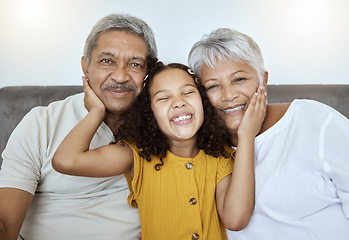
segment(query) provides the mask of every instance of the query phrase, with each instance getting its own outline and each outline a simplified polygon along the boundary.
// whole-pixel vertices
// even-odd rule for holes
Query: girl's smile
[[[171,122],[173,122],[175,124],[182,125],[189,124],[191,123],[193,118],[193,114],[189,113],[185,113],[181,114],[178,114],[171,118]]]

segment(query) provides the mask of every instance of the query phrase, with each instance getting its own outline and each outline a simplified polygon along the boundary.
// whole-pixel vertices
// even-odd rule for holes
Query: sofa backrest
[[[12,87],[8,87],[0,88],[0,156],[6,145],[8,139],[13,130],[21,120],[27,112],[28,113],[33,107],[40,106],[46,106],[50,103],[57,100],[62,100],[68,96],[76,93],[83,92],[82,86],[16,86]],[[1,167],[2,159],[2,155],[0,158],[0,169]]]
[[[16,86],[12,87],[8,87],[0,88],[0,152],[1,154],[11,133],[16,126],[27,112],[32,108],[36,106],[46,106],[53,101],[64,99],[68,96],[83,91],[82,86]],[[333,107],[349,118],[349,85],[268,85],[268,103],[274,103],[289,102],[296,98],[301,99],[314,99],[329,105]],[[1,167],[2,157],[0,157],[0,165]]]

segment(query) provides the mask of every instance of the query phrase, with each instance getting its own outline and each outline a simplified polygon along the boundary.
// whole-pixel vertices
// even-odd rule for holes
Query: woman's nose
[[[221,95],[222,101],[231,101],[235,99],[238,95],[238,93],[235,89],[234,86],[228,85],[230,86],[222,86],[221,90],[222,92],[222,97]]]

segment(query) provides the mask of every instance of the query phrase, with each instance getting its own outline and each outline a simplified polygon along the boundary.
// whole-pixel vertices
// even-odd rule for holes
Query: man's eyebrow
[[[115,56],[113,53],[109,52],[103,52],[99,54],[98,57],[104,57],[106,56],[114,58]],[[135,57],[131,57],[130,60],[133,60],[146,62],[146,59],[144,57],[140,57],[134,56]]]
[[[135,60],[138,61],[136,60],[146,62],[146,59],[142,57],[137,57],[135,56],[131,58],[131,60]]]
[[[103,52],[99,54],[98,57],[107,56],[114,57],[114,54],[110,52]]]

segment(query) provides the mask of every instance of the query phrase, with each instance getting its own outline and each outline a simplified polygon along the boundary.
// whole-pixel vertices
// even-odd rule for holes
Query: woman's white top
[[[294,100],[283,117],[272,127],[255,139],[255,162],[256,194],[255,209],[249,224],[244,230],[237,232],[228,231],[228,239],[241,240],[345,240],[349,239],[349,120],[335,110],[328,106],[313,100]]]

